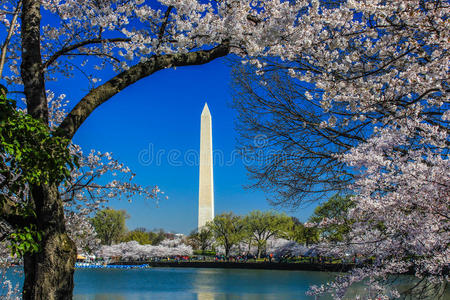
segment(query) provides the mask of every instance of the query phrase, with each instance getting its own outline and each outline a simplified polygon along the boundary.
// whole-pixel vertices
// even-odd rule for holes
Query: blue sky
[[[82,146],[84,150],[94,149],[104,152],[112,152],[114,157],[129,166],[136,175],[135,181],[145,186],[158,185],[170,199],[161,198],[157,206],[154,201],[136,198],[132,203],[122,200],[112,200],[108,206],[118,209],[124,209],[131,215],[127,222],[128,228],[145,227],[149,229],[160,228],[175,232],[188,233],[196,227],[198,204],[198,167],[193,160],[186,160],[185,156],[192,159],[199,150],[200,128],[200,115],[206,101],[212,114],[213,137],[213,149],[223,155],[224,163],[216,162],[214,169],[215,199],[215,214],[231,211],[237,214],[245,214],[254,209],[265,210],[273,209],[267,202],[268,195],[258,190],[248,190],[243,187],[250,184],[243,163],[234,155],[237,135],[234,126],[236,112],[231,107],[230,67],[228,59],[224,58],[212,62],[206,65],[185,67],[160,71],[140,81],[121,92],[95,110],[85,122],[74,137],[74,142]],[[80,90],[82,76],[75,79],[57,82],[51,89],[69,94],[68,99],[77,101],[86,91]],[[295,215],[301,220],[306,220],[314,208],[308,207],[294,212],[286,211],[289,215]],[[233,156],[238,159],[232,161]]]

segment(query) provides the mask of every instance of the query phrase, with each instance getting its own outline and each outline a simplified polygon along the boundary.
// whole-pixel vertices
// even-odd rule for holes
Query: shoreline
[[[166,268],[164,267],[185,268],[213,268],[236,269],[253,269],[276,270],[314,271],[339,272],[347,272],[353,268],[355,264],[329,264],[325,263],[321,264],[301,263],[296,263],[262,262],[258,263],[252,262],[193,262],[181,261],[177,262],[163,261],[156,262],[148,261],[143,261],[141,262],[122,262],[112,263],[108,265],[126,265],[130,266],[135,265],[147,265],[150,267]]]

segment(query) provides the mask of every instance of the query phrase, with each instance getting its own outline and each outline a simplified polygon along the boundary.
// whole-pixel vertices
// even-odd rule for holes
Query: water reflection
[[[131,299],[122,295],[110,294],[96,294],[94,295],[74,295],[74,300],[129,300]]]
[[[216,298],[214,294],[215,293],[203,292],[198,292],[197,295],[197,300],[216,300]]]
[[[299,275],[296,272],[272,271],[250,270],[218,269],[197,269],[195,271],[192,283],[192,289],[196,296],[195,300],[269,300],[292,299],[313,299],[305,295],[305,281],[299,281],[294,279]]]
[[[194,277],[192,283],[192,287],[193,291],[197,293],[197,300],[216,300],[215,293],[213,293],[212,288],[218,285],[217,278],[216,274],[215,274],[214,270],[210,269],[199,269],[194,273]]]

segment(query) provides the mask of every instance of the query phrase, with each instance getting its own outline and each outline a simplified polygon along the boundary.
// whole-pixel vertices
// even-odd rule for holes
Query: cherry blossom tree
[[[267,250],[268,252],[273,253],[278,257],[285,256],[285,255],[292,256],[303,256],[311,249],[303,245],[295,242],[280,238],[274,238],[269,241]]]
[[[282,202],[292,205],[298,205],[306,193],[314,192],[311,186],[320,186],[321,179],[334,190],[333,181],[340,178],[353,189],[355,206],[348,214],[352,221],[349,243],[333,245],[328,249],[340,255],[350,252],[358,253],[366,258],[375,257],[374,265],[356,269],[328,286],[313,290],[317,292],[333,291],[335,298],[342,298],[346,290],[352,283],[366,279],[372,285],[371,292],[380,298],[398,295],[395,291],[385,291],[383,281],[391,274],[399,274],[411,271],[425,284],[436,286],[448,280],[449,242],[448,229],[449,207],[448,161],[449,105],[448,73],[449,69],[448,35],[449,4],[445,1],[358,1],[351,0],[334,7],[318,4],[319,10],[311,12],[301,20],[310,23],[309,31],[303,28],[302,46],[287,42],[283,44],[285,60],[250,60],[261,76],[272,68],[283,68],[303,89],[297,92],[303,97],[297,98],[288,93],[278,102],[280,93],[268,94],[275,100],[265,102],[260,106],[267,109],[258,126],[272,135],[276,149],[287,149],[287,156],[294,158],[291,164],[274,165],[270,163],[264,167],[273,173],[260,173],[263,180],[268,178],[269,183],[279,187]],[[296,132],[307,141],[307,131],[313,132],[320,148],[300,152],[311,159],[296,161],[297,155],[290,156],[289,144],[302,149]],[[299,117],[298,108],[305,110],[304,102],[312,104],[319,113],[315,116]],[[308,181],[297,184],[297,170],[304,170]],[[339,220],[324,220],[323,225],[332,224],[339,225]],[[267,119],[271,119],[276,126],[264,126]],[[294,127],[279,128],[279,124],[295,124]],[[294,123],[281,123],[290,118],[296,119]],[[331,147],[327,157],[326,148],[327,143]],[[321,170],[313,171],[318,162]],[[263,80],[260,85],[271,84]],[[285,184],[293,183],[283,190]]]
[[[348,110],[359,112],[359,119],[369,119],[374,124],[372,136],[368,140],[338,158],[359,172],[352,187],[356,193],[356,207],[350,210],[349,218],[357,221],[352,226],[351,241],[339,248],[344,251],[353,249],[364,257],[375,256],[375,262],[372,266],[354,270],[351,274],[338,280],[336,296],[341,297],[353,282],[368,279],[378,297],[383,297],[385,290],[381,282],[390,274],[404,273],[410,270],[425,284],[434,285],[448,281],[448,262],[450,258],[448,233],[449,203],[448,117],[449,113],[448,88],[448,44],[443,37],[448,37],[449,30],[445,23],[449,13],[449,6],[447,2],[434,1],[374,2],[368,5],[361,2],[349,1],[346,7],[340,10],[342,14],[354,15],[352,10],[363,12],[361,21],[351,21],[351,27],[345,25],[338,30],[339,37],[326,44],[331,49],[343,49],[343,54],[319,79],[317,85],[324,90],[322,106],[326,107],[342,103],[348,105]],[[332,118],[325,126],[334,126]],[[337,42],[337,48],[330,47]]]

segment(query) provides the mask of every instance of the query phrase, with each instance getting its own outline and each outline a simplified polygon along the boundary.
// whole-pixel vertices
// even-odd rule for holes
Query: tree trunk
[[[74,243],[68,236],[65,229],[63,203],[58,192],[58,182],[31,186],[31,205],[34,207],[37,219],[37,230],[42,234],[42,239],[39,243],[39,252],[24,255],[24,267],[25,279],[23,289],[23,300],[53,300],[59,299],[63,300],[72,299],[74,265],[76,258],[76,247]],[[21,76],[23,81],[28,113],[34,118],[48,124],[48,110],[45,89],[44,73],[40,49],[40,23],[41,17],[39,0],[23,0],[21,17],[22,21],[21,32],[22,50]]]
[[[42,67],[42,61],[40,49],[40,22],[41,18],[40,9],[40,1],[36,0],[23,0],[21,17],[22,21],[21,27],[22,51],[21,76],[24,86],[24,91],[26,98],[28,112],[33,118],[41,120],[48,125],[48,109],[45,88],[44,71]]]
[[[63,206],[57,188],[57,184],[51,185],[44,185],[32,187],[32,197],[36,207],[36,213],[38,221],[37,227],[42,234],[42,240],[40,243],[40,250],[38,253],[28,254],[24,256],[24,268],[25,278],[23,290],[23,299],[28,300],[47,299],[45,300],[68,299],[72,299],[74,266],[76,258],[76,247],[74,243],[68,236],[66,232],[64,220]]]

